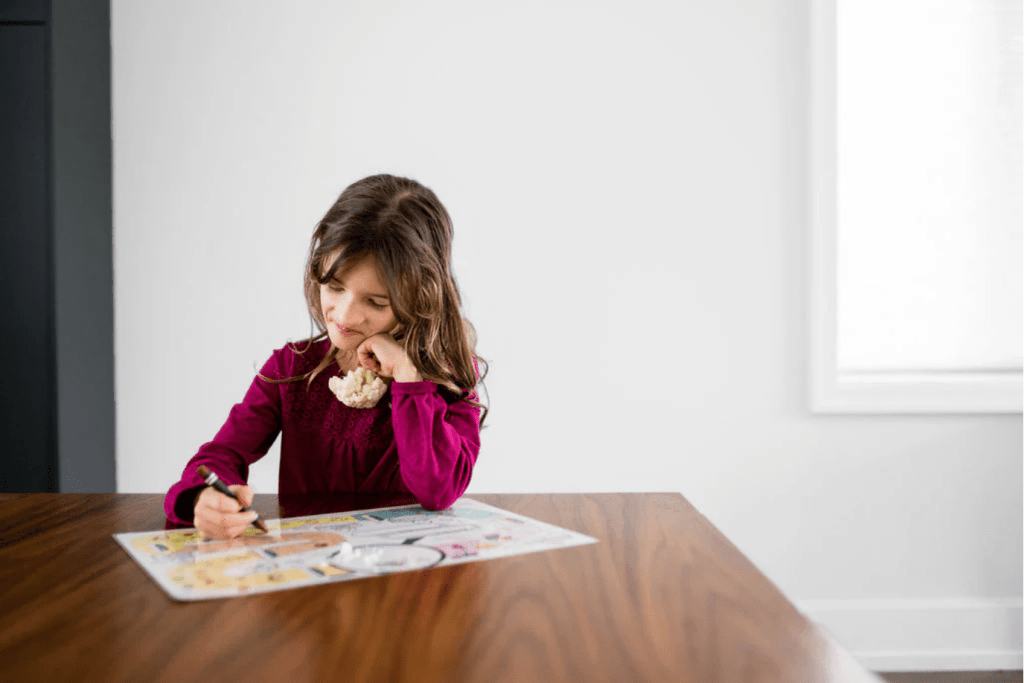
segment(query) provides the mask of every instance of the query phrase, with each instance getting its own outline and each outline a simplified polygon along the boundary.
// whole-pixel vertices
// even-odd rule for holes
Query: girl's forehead
[[[379,282],[381,278],[378,265],[375,258],[372,253],[367,253],[357,257],[346,266],[345,270],[340,270],[333,275],[338,278],[349,275],[360,276],[368,278]],[[341,248],[325,256],[323,270],[324,274],[330,273],[341,254]]]
[[[326,254],[322,261],[324,274],[330,272],[341,256],[343,250],[340,248]],[[369,257],[373,258],[371,254],[364,254],[351,261],[348,265],[349,269],[358,265]]]

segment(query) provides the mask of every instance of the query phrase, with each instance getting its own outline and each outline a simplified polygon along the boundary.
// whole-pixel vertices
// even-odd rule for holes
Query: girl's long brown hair
[[[320,332],[303,341],[307,346],[300,353],[328,335],[320,301],[320,287],[368,255],[373,255],[387,286],[392,310],[399,323],[393,334],[425,381],[433,381],[459,399],[482,409],[481,427],[489,409],[468,396],[487,374],[487,362],[476,354],[476,330],[461,314],[461,296],[451,266],[452,220],[433,191],[410,179],[384,174],[367,177],[347,187],[317,225],[313,233],[305,272],[304,291],[311,320]],[[308,380],[307,385],[334,360],[337,349],[332,343],[324,359],[312,370],[301,376],[278,381]],[[330,256],[341,249],[340,255],[329,270],[325,269]],[[478,380],[473,360],[483,364],[483,372]]]

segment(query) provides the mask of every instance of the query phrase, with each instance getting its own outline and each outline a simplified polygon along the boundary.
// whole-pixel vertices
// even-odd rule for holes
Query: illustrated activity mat
[[[447,510],[432,511],[413,505],[265,521],[270,531],[267,535],[250,526],[238,539],[200,541],[196,529],[113,534],[116,541],[173,599],[186,601],[237,596],[503,557],[594,543],[597,539],[463,497]]]

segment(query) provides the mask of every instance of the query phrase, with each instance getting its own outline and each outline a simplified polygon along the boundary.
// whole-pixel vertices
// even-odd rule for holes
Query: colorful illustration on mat
[[[596,542],[594,538],[489,506],[469,499],[461,499],[445,511],[428,511],[417,505],[266,521],[271,533],[264,534],[251,527],[240,539],[201,541],[195,529],[169,531],[114,534],[114,538],[149,575],[175,600],[195,600],[235,596],[349,580],[581,545]]]

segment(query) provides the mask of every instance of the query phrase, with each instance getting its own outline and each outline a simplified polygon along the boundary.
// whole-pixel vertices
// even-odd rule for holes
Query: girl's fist
[[[392,378],[400,382],[422,381],[422,377],[418,373],[401,345],[388,333],[379,333],[364,340],[357,349],[358,364],[384,377]]]
[[[243,485],[232,485],[228,487],[240,500],[242,504],[210,487],[204,488],[196,498],[194,509],[194,524],[202,539],[231,539],[242,535],[249,524],[258,516],[253,510],[243,512],[240,508],[251,506],[253,499],[253,491],[251,487]]]

